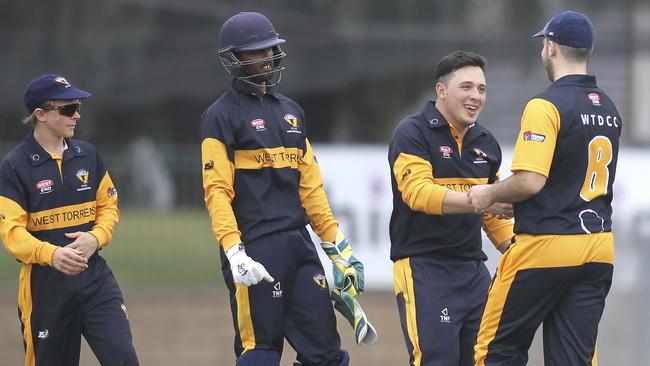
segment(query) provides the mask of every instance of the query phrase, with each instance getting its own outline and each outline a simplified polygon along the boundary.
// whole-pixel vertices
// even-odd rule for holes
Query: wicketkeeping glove
[[[246,254],[243,244],[240,243],[227,251],[226,255],[229,261],[235,284],[247,286],[255,285],[263,280],[267,282],[272,282],[275,280],[269,274],[265,268],[261,263],[255,261]]]
[[[358,259],[353,256],[352,249],[349,243],[340,230],[337,233],[335,243],[327,242],[322,242],[321,246],[332,262],[333,266],[333,274],[334,284],[337,289],[341,290],[346,286],[346,281],[350,281],[352,285],[350,290],[348,291],[351,296],[355,296],[364,292],[364,266]]]
[[[331,297],[334,302],[335,309],[341,313],[346,318],[353,328],[355,336],[355,340],[357,344],[362,344],[371,345],[375,343],[378,337],[375,329],[368,319],[355,296],[351,296],[346,290],[332,290],[330,294]],[[351,285],[349,289],[354,289]]]

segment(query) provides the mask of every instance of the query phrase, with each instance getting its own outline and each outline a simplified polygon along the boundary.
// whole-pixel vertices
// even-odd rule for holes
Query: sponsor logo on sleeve
[[[115,187],[109,187],[107,190],[107,196],[110,198],[117,195],[118,192],[117,191]]]
[[[594,106],[599,106],[601,105],[600,98],[599,94],[595,93],[591,93],[587,95],[589,99]]]
[[[45,179],[47,180],[42,180],[37,183],[36,182],[36,186],[37,192],[38,190],[40,194],[47,194],[52,192],[54,188],[54,181],[50,179]]]
[[[402,173],[401,180],[404,181],[412,172],[411,168],[407,169]]]
[[[545,141],[546,136],[542,134],[535,133],[531,131],[525,131],[522,136],[524,141],[540,142],[540,143]]]
[[[209,161],[204,164],[204,170],[210,170],[214,168],[214,161],[212,160]]]

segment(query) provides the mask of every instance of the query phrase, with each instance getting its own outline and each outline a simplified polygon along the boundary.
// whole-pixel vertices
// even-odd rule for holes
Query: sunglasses
[[[44,105],[41,109],[48,110],[58,110],[60,115],[68,117],[72,117],[78,112],[80,112],[80,109],[81,103],[70,103],[72,104],[56,105]]]

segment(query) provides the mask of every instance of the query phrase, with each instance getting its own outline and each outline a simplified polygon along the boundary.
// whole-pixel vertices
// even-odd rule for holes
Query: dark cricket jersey
[[[501,149],[492,134],[478,124],[471,125],[461,142],[455,130],[436,109],[433,101],[429,101],[420,112],[401,121],[395,132],[389,148],[389,159],[393,196],[393,210],[390,222],[391,257],[393,261],[412,256],[435,252],[452,256],[479,259],[487,259],[482,250],[482,243],[480,230],[482,225],[493,243],[499,245],[512,236],[512,224],[510,220],[499,220],[474,214],[464,214],[442,215],[442,205],[445,194],[449,189],[466,193],[472,185],[492,183],[498,180],[498,172],[501,161]]]
[[[117,206],[117,192],[107,171],[93,146],[83,141],[66,139],[67,148],[61,157],[54,156],[44,150],[30,134],[25,140],[8,153],[0,166],[0,236],[7,250],[18,260],[26,264],[51,265],[53,253],[58,246],[65,246],[74,240],[63,235],[77,231],[88,231],[97,238],[100,248],[111,241],[113,228],[119,218],[119,212]]]
[[[512,171],[524,170],[539,173],[549,178],[541,191],[532,197],[515,205],[515,232],[533,234],[579,234],[611,231],[612,199],[622,121],[614,104],[606,94],[598,87],[594,76],[582,75],[570,75],[557,80],[544,92],[528,102],[523,113],[520,132],[513,157]]]
[[[333,241],[339,224],[333,216],[323,188],[320,170],[309,142],[306,136],[304,112],[297,103],[271,89],[265,95],[249,84],[235,79],[230,89],[206,110],[202,118],[202,150],[203,182],[206,205],[212,218],[212,227],[217,239],[225,251],[241,241],[247,242],[274,232],[302,228],[309,222],[316,233],[324,240]]]

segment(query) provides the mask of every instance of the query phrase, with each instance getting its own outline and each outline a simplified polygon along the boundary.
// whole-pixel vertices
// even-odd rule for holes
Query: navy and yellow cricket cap
[[[91,94],[76,87],[67,81],[64,77],[53,74],[43,74],[30,82],[27,86],[24,96],[24,102],[27,109],[31,113],[44,102],[48,100],[72,100],[89,98]]]
[[[595,38],[595,31],[593,25],[587,16],[581,13],[570,11],[567,11],[554,15],[541,31],[533,35],[533,38],[542,37],[546,37],[559,44],[575,48],[589,48],[593,46]]]

